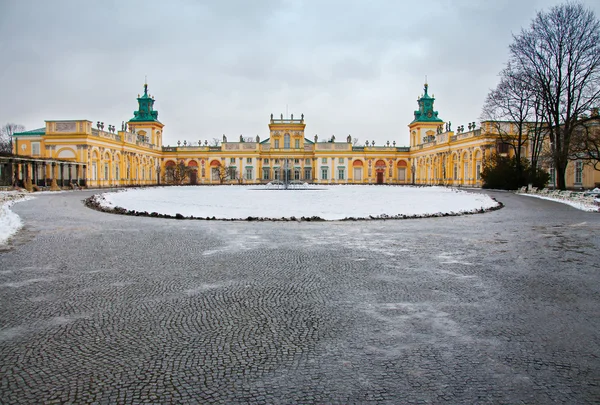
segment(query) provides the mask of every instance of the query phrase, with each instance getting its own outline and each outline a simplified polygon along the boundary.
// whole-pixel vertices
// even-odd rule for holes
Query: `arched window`
[[[290,147],[290,135],[286,133],[284,136],[284,149],[289,149]]]

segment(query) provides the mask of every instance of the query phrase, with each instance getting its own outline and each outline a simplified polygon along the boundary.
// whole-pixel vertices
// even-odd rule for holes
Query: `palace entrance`
[[[188,168],[190,169],[189,174],[190,185],[195,185],[197,184],[198,168],[198,163],[193,160],[188,163]]]
[[[384,182],[384,175],[386,166],[384,161],[379,159],[376,163],[375,167],[376,171],[376,183],[379,184],[383,184]]]

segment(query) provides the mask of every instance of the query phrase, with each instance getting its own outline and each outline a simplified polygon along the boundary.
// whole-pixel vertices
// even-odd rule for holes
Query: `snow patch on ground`
[[[387,216],[407,216],[412,217],[476,212],[497,207],[500,204],[487,195],[440,187],[380,186],[354,185],[344,186],[321,187],[304,190],[268,190],[259,186],[204,186],[164,187],[128,190],[104,193],[97,200],[103,208],[121,208],[132,211],[173,215],[179,214],[185,217],[229,219],[242,219],[250,217],[269,218],[284,218],[319,217],[325,220],[341,220],[347,218],[383,218]]]
[[[26,196],[22,193],[16,192],[0,192],[0,245],[5,244],[11,236],[12,237],[23,225],[23,224],[19,216],[9,209],[15,203],[31,199],[33,197]]]
[[[596,205],[585,204],[583,203],[570,200],[555,198],[540,195],[520,193],[520,195],[542,199],[552,201],[569,205],[577,209],[590,212],[600,212],[600,207]],[[596,199],[595,201],[600,201],[600,200]]]

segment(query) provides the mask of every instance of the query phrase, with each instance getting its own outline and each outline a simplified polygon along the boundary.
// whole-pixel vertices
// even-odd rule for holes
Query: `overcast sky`
[[[328,0],[214,0],[126,1],[0,0],[0,125],[11,121],[32,129],[44,126],[44,120],[85,119],[118,126],[132,117],[146,76],[161,122],[165,124],[164,143],[173,145],[179,140],[197,141],[227,135],[231,141],[240,135],[268,137],[269,114],[305,114],[306,136],[343,139],[349,134],[364,141],[408,143],[408,128],[427,74],[430,92],[435,95],[440,118],[452,122],[452,127],[478,120],[485,95],[497,83],[497,76],[507,58],[511,35],[530,23],[536,12],[561,2],[553,0],[432,0],[428,1]],[[600,16],[600,1],[583,1]]]

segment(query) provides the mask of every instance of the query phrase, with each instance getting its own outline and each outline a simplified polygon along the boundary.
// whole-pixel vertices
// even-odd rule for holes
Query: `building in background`
[[[177,146],[162,146],[164,125],[158,120],[158,111],[154,110],[154,101],[145,83],[143,96],[138,96],[138,110],[134,111],[134,117],[119,127],[86,120],[46,121],[44,128],[14,134],[13,150],[15,154],[38,160],[51,159],[55,164],[35,164],[14,168],[21,180],[32,179],[34,184],[46,185],[54,179],[61,186],[77,185],[91,187],[138,186],[175,183],[196,184],[259,184],[279,180],[288,180],[321,184],[397,184],[442,185],[462,187],[482,187],[481,173],[485,161],[495,152],[503,153],[503,146],[494,125],[484,121],[478,129],[474,122],[453,131],[450,122],[444,122],[434,109],[435,97],[428,95],[428,84],[424,85],[424,93],[417,100],[419,109],[414,112],[414,120],[409,124],[410,146],[399,146],[393,141],[380,146],[368,141],[363,145],[355,145],[351,137],[322,139],[305,137],[305,117],[270,116],[268,138],[261,140],[259,136],[229,140],[224,136],[219,146],[210,146],[207,140],[192,144],[178,142]],[[599,180],[596,170],[576,162],[569,166],[574,170],[569,186],[574,187],[593,187]]]

